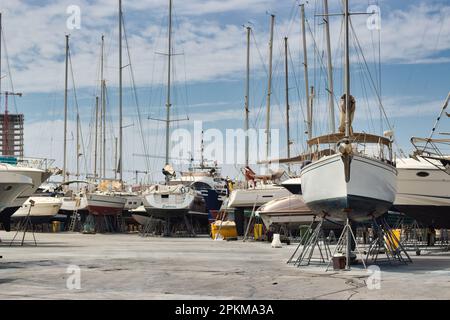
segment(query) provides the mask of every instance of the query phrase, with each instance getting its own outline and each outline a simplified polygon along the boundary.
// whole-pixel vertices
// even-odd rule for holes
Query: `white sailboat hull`
[[[269,187],[249,189],[241,189],[233,190],[229,196],[228,205],[229,208],[257,208],[266,203],[273,200],[285,197],[292,195],[288,190],[283,187],[273,185]]]
[[[83,195],[84,196],[66,197],[61,198],[62,200],[62,205],[60,210],[63,211],[74,212],[72,211],[79,210],[77,211],[87,210],[88,206],[87,198]]]
[[[126,198],[112,194],[93,193],[89,193],[86,197],[88,206],[87,207],[90,214],[102,216],[109,215],[117,215],[123,212],[126,201]]]
[[[345,176],[344,163],[341,159],[341,155],[326,156],[302,169],[301,175],[304,200],[308,207],[320,216],[325,216],[336,219],[349,219],[357,221],[368,220],[382,215],[388,211],[395,199],[397,187],[397,170],[389,164],[366,157],[354,155],[350,166],[350,180],[346,183]]]
[[[180,216],[190,213],[206,215],[205,211],[204,202],[201,196],[199,196],[192,192],[182,193],[175,192],[173,193],[166,193],[153,192],[144,196],[144,206],[148,214],[154,217],[162,218]]]

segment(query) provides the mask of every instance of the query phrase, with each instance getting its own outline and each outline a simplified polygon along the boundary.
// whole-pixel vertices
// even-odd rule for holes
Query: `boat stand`
[[[347,217],[346,223],[332,255],[328,263],[325,271],[328,271],[334,257],[337,257],[336,253],[341,252],[339,253],[344,253],[345,248],[345,270],[347,271],[351,270],[351,255],[352,239],[355,244],[355,248],[358,254],[362,257],[363,256],[359,248],[357,243],[356,238],[353,232],[350,223],[350,221]],[[362,264],[363,262],[364,269],[367,269],[366,263],[364,259],[362,259]]]
[[[142,237],[147,237],[154,234],[155,232],[155,226],[156,228],[153,218],[153,216],[150,216],[150,218],[143,226],[141,231],[139,235]]]
[[[187,230],[190,235],[190,236],[195,237],[196,237],[196,234],[193,226],[189,220],[190,219],[186,216],[188,215],[184,215],[184,220]]]
[[[298,267],[303,266],[307,266],[311,264],[326,264],[331,258],[331,252],[328,240],[324,233],[323,226],[323,220],[320,221],[318,225],[314,228],[315,219],[310,226],[303,236],[299,244],[293,254],[287,262],[288,263],[294,263],[294,265]],[[295,256],[300,248],[301,244],[304,244],[299,256],[295,260]],[[319,257],[313,255],[317,249]]]
[[[309,239],[309,236],[312,234],[313,230],[313,226],[315,222],[316,217],[314,215],[313,220],[306,231],[301,238],[299,243],[295,250],[291,256],[286,263],[288,264],[292,263],[297,253],[300,248],[305,242],[306,239]]]
[[[395,234],[390,226],[389,226],[384,217],[382,217],[379,224],[376,219],[373,219],[373,226],[376,230],[376,236],[370,245],[367,254],[366,259],[366,263],[370,263],[372,264],[386,262],[390,264],[398,263],[402,264],[413,263],[410,257],[404,248],[399,237]],[[383,254],[387,257],[384,259],[379,258],[379,254]]]
[[[31,222],[30,213],[34,204],[35,203],[30,201],[30,207],[27,216],[19,222],[16,233],[10,243],[10,246],[12,246],[17,236],[20,232],[23,232],[23,234],[20,246],[24,246],[25,238],[26,234],[30,229],[32,234],[34,242],[34,245],[37,246],[36,238],[35,237],[34,228]]]
[[[95,222],[95,231],[98,232],[102,233],[115,232],[113,222],[110,216],[102,215],[104,216],[97,216]]]
[[[91,214],[89,214],[86,219],[82,227],[82,230],[83,234],[93,234],[95,233],[96,225],[94,216]]]

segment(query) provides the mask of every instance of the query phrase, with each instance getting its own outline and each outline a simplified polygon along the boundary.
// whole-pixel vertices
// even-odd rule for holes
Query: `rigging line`
[[[304,111],[303,99],[299,98],[301,97],[300,91],[300,87],[297,76],[295,70],[294,63],[292,57],[291,52],[288,48],[288,51],[292,66],[292,70],[293,76],[295,82],[295,86],[297,93],[298,97],[298,101],[300,108],[297,110],[299,114],[301,114],[303,126],[301,127],[304,128],[304,124],[306,123],[306,119]],[[302,146],[304,147],[303,150],[306,150],[306,140],[304,139],[300,139],[299,128],[298,121],[297,124],[297,145],[299,140],[303,141],[304,144]],[[300,152],[299,148],[296,152]],[[304,129],[303,132],[305,131]]]
[[[369,127],[369,129],[374,131],[375,133],[375,126],[373,122],[372,110],[371,110],[369,101],[368,96],[368,92],[365,81],[367,79],[363,76],[360,76],[362,75],[364,70],[364,66],[362,61],[361,54],[357,49],[354,40],[355,42],[355,35],[353,32],[352,45],[353,49],[356,53],[357,63],[359,67],[359,70],[358,75],[360,80],[361,90],[365,100],[366,100],[366,104],[368,113],[366,113],[366,119],[368,123]]]
[[[380,96],[379,95],[378,91],[376,89],[376,85],[370,72],[367,61],[365,58],[363,51],[358,38],[353,27],[352,21],[350,19],[350,25],[353,32],[356,43],[361,53],[364,63],[366,69],[369,77],[370,83],[378,100],[379,106],[383,112],[384,117],[387,124],[390,130],[394,130],[388,118],[384,107]]]
[[[156,118],[160,118],[162,109],[159,107],[162,105],[163,85],[157,82],[155,78],[156,68],[156,54],[153,54],[152,64],[150,85],[149,90],[149,95],[148,114],[152,116],[153,109],[156,109]],[[161,132],[160,127],[160,123],[158,120],[154,127],[152,124],[152,121],[149,121],[147,127],[149,130],[149,140],[154,132],[156,136],[154,141],[161,142],[160,136]],[[157,48],[162,37],[163,28],[164,22],[164,18],[161,18],[158,30],[159,30],[158,36],[155,38],[156,40],[153,44],[155,48]],[[156,168],[157,163],[159,160],[155,158],[150,159],[151,168]],[[155,96],[159,98],[159,102],[154,105],[153,101],[156,100]],[[163,63],[164,69],[166,64],[166,63],[165,59]],[[157,146],[161,147],[161,144],[157,144]]]
[[[4,28],[2,28],[2,37],[5,59],[6,59],[6,63],[8,70],[8,76],[10,84],[11,90],[12,92],[16,92],[15,91],[12,74],[11,69],[10,61],[7,47],[6,42],[6,38],[4,30]],[[12,98],[15,112],[18,113],[16,98],[16,95],[12,95]],[[0,95],[1,97],[1,92]],[[1,98],[0,100],[1,102]]]
[[[262,66],[266,76],[268,76],[268,71],[264,62],[264,60],[260,50],[253,31],[252,30],[251,34],[260,59],[262,64]],[[252,121],[254,122],[253,125],[256,129],[258,121],[262,113],[262,110],[265,99],[265,95],[267,94],[267,90],[266,89],[262,89],[264,90],[264,94],[261,100],[261,102],[258,111],[254,120]]]
[[[180,46],[182,49],[183,55],[182,53],[183,58],[184,80],[184,87],[185,101],[184,112],[185,112],[188,119],[189,119],[189,101],[187,85],[187,80],[186,61],[186,56],[184,53],[184,48]],[[180,21],[177,14],[175,6],[174,5],[172,9],[176,27],[175,29],[181,30],[181,26]]]
[[[373,118],[369,102],[367,89],[364,77],[361,77],[360,81],[359,81],[361,85],[361,90],[363,94],[368,112],[366,115],[367,122],[369,123],[369,129],[375,131],[375,127],[373,122]],[[360,58],[359,54],[357,54],[358,56],[358,62],[361,72],[363,69],[363,65]]]
[[[309,32],[313,42],[314,53],[315,51],[316,55],[320,56],[320,69],[324,77],[326,74],[326,70],[327,68],[324,61],[323,56],[319,54],[321,52],[318,47],[317,43],[311,29],[308,19],[305,19],[306,21],[307,28]],[[334,97],[337,103],[339,100],[339,99],[337,95],[333,92]],[[324,86],[327,87],[327,84]],[[324,80],[325,82],[327,81],[325,80]],[[326,89],[329,90],[329,88]]]
[[[87,168],[86,155],[83,134],[81,123],[77,94],[75,80],[73,67],[72,63],[71,52],[70,47],[68,53],[69,57],[69,61],[73,86],[72,90],[73,90],[74,95],[74,99],[77,113],[77,116],[80,120],[78,124],[77,124],[79,128],[80,132],[80,136],[84,161],[85,166],[85,170],[87,173]],[[78,153],[76,156],[78,157]]]
[[[137,111],[138,119],[139,130],[145,155],[149,155],[147,145],[145,142],[143,127],[142,122],[142,116],[141,112],[137,93],[134,73],[133,66],[131,62],[131,56],[129,48],[127,32],[126,31],[125,19],[122,19],[123,28],[127,54],[128,56],[130,74],[134,96]],[[145,158],[146,170],[150,172],[150,167],[148,157],[143,157]],[[119,160],[123,163],[123,158]]]

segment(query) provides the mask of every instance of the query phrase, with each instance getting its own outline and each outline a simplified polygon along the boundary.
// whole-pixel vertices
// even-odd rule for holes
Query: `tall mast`
[[[123,107],[122,84],[122,74],[123,70],[122,63],[122,20],[123,16],[122,15],[122,0],[119,0],[119,159],[120,165],[119,174],[119,178],[122,183],[123,179],[123,127],[122,123],[123,119]]]
[[[80,119],[79,114],[77,111],[76,127],[77,125],[76,132],[76,176],[78,181],[79,179],[80,174],[79,169],[80,149],[80,145],[79,141],[80,137]]]
[[[99,98],[100,97],[96,96],[95,109],[95,134],[94,153],[94,178],[98,177],[97,176],[97,157],[98,151],[98,116],[99,102]]]
[[[248,134],[249,126],[249,101],[250,79],[250,45],[251,27],[247,26],[247,44],[246,67],[246,77],[245,100],[245,166],[248,167],[249,165],[249,138]]]
[[[289,100],[289,79],[288,58],[288,38],[286,37],[284,38],[285,58],[285,86],[286,118],[286,131],[287,153],[287,158],[290,158],[291,155],[290,150],[291,141],[290,140],[290,119],[289,115],[290,111]],[[290,165],[288,165],[288,173],[290,173]]]
[[[106,178],[106,83],[104,79],[102,82],[102,97],[103,95],[102,104],[102,142],[101,140],[102,152],[103,156],[102,157],[102,178]]]
[[[102,35],[101,40],[101,111],[102,109],[101,116],[101,125],[102,129],[101,136],[102,138],[100,142],[101,148],[102,157],[102,161],[101,168],[102,166],[101,174],[102,178],[106,178],[106,82],[104,76],[104,35]]]
[[[345,104],[346,115],[345,124],[345,136],[348,137],[350,136],[350,78],[350,69],[349,46],[349,1],[345,0],[345,10],[344,14],[345,20],[345,77],[345,97],[346,95]]]
[[[312,115],[310,102],[309,87],[308,69],[307,48],[306,39],[305,16],[305,11],[304,4],[300,4],[301,10],[302,28],[303,46],[304,66],[305,88],[306,99],[307,111],[307,125],[308,139],[309,141],[312,137]]]
[[[67,125],[68,103],[68,68],[69,46],[69,35],[66,35],[66,45],[65,66],[65,83],[64,104],[64,141],[63,146],[64,144],[63,159],[63,182],[66,182],[67,168]]]
[[[334,88],[333,73],[331,49],[329,19],[328,0],[324,0],[324,14],[325,32],[327,51],[327,66],[328,88],[328,96],[329,118],[329,122],[330,130],[333,134],[336,131],[335,126],[334,103]]]
[[[167,166],[169,163],[169,155],[170,133],[170,124],[171,118],[170,120],[171,97],[171,76],[172,40],[172,0],[169,0],[169,12],[168,35],[168,55],[167,53],[168,61],[167,84],[166,110],[166,143],[165,160]],[[166,176],[166,180],[169,178]]]
[[[271,105],[272,83],[272,71],[273,49],[274,26],[275,20],[275,15],[271,14],[270,36],[269,47],[269,69],[268,84],[267,99],[266,122],[266,160],[270,159],[269,158],[270,148],[270,121]]]
[[[114,179],[117,179],[117,168],[116,170],[118,162],[117,156],[118,158],[117,154],[118,150],[118,139],[119,138],[115,137],[115,149],[114,166]]]

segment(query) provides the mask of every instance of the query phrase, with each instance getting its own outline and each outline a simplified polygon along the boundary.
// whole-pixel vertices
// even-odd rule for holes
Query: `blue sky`
[[[193,120],[204,120],[204,128],[242,128],[245,67],[245,29],[241,26],[250,21],[253,27],[251,66],[251,127],[263,128],[265,124],[266,67],[268,46],[269,12],[276,14],[274,50],[274,74],[272,127],[280,129],[280,145],[284,140],[285,128],[282,39],[289,36],[290,56],[291,135],[294,142],[293,152],[302,152],[304,144],[304,94],[298,2],[291,0],[229,0],[215,1],[201,0],[175,1],[175,52],[184,54],[175,57],[174,117],[190,118],[190,122],[180,122],[174,126],[191,128]],[[54,158],[58,166],[62,167],[62,139],[64,63],[64,35],[71,33],[71,53],[86,155],[81,158],[83,171],[92,171],[92,125],[95,96],[98,92],[100,36],[106,34],[106,75],[109,95],[108,153],[110,157],[108,166],[112,168],[113,142],[117,132],[117,84],[118,80],[117,59],[117,1],[103,0],[71,0],[23,1],[2,0],[0,9],[3,13],[5,40],[11,71],[6,66],[6,56],[2,60],[2,91],[11,90],[11,78],[16,90],[24,93],[11,108],[25,114],[25,148],[27,156]],[[370,4],[381,7],[381,31],[369,31],[366,26],[366,16],[355,16],[352,20],[372,77],[377,77],[379,35],[381,46],[381,91],[384,108],[395,131],[398,146],[408,154],[412,149],[409,140],[411,136],[425,136],[429,134],[442,103],[450,88],[450,2],[441,0],[429,1],[412,0],[384,1],[352,0],[350,4],[353,12],[365,12]],[[154,53],[166,51],[167,0],[123,0],[127,32],[145,140],[151,154],[163,155],[163,132],[161,123],[149,120],[148,116],[158,118],[164,115],[164,87],[166,62],[163,57]],[[322,11],[322,0],[306,3],[306,12],[310,31],[307,35],[311,85],[315,86],[317,94],[315,102],[315,134],[326,132],[325,77],[318,58],[324,51],[323,29],[319,18],[313,15]],[[352,85],[358,108],[355,126],[360,130],[381,132],[374,90],[368,90],[367,71],[363,69],[353,40],[352,45]],[[142,157],[132,155],[144,153],[130,77],[130,67],[124,69],[125,99],[125,160],[125,170],[146,170],[146,164]],[[342,94],[342,46],[341,19],[335,16],[330,19],[336,96]],[[74,168],[75,147],[73,143],[75,106],[72,90],[70,95],[69,150],[69,167]],[[72,4],[81,8],[81,30],[66,29],[67,9]],[[153,159],[148,163],[150,171],[160,172],[162,159]],[[340,1],[329,0],[332,13],[341,11]],[[228,165],[224,174],[237,177],[238,167]],[[439,131],[450,131],[448,120]],[[135,176],[130,172],[126,172],[128,180]],[[283,157],[286,148],[282,146],[280,152]],[[154,174],[153,179],[161,179],[160,174]],[[125,50],[125,64],[129,63]],[[315,51],[312,38],[318,46]]]

